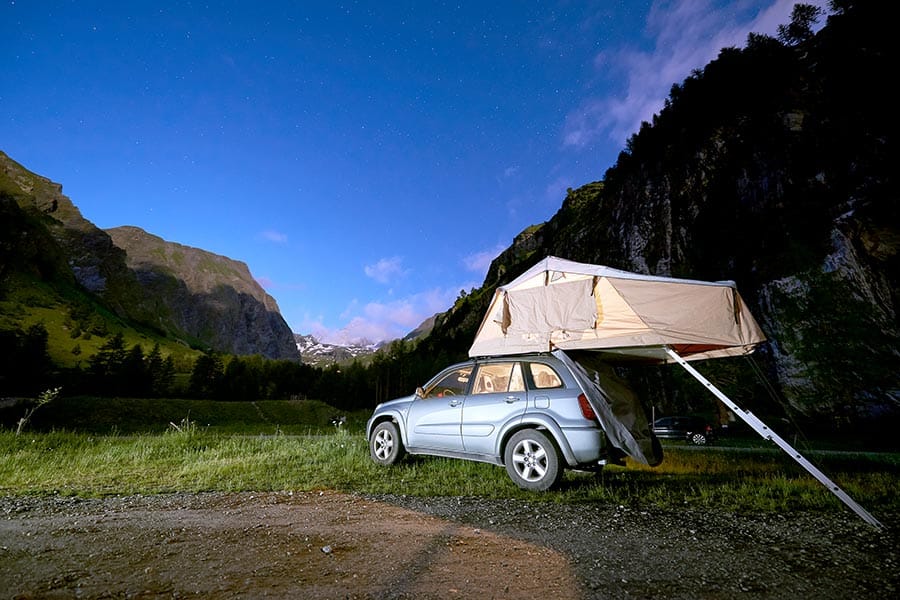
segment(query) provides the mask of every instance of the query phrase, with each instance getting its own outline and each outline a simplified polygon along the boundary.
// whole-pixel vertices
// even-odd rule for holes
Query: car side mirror
[[[424,389],[420,386],[418,387],[417,387],[415,391],[415,395],[421,398],[425,398],[425,393]]]

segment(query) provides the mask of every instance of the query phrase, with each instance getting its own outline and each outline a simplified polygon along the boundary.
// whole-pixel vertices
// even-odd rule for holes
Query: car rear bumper
[[[601,458],[605,456],[605,437],[601,429],[595,428],[563,428],[564,437],[569,443],[571,452],[576,464],[571,466],[575,466],[579,464],[589,464],[598,462]]]

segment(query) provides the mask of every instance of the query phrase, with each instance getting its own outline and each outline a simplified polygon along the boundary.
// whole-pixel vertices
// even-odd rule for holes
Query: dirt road
[[[704,511],[647,512],[616,506],[572,505],[472,498],[361,497],[328,492],[298,493],[179,494],[82,500],[69,498],[0,498],[0,597],[5,598],[378,598],[508,598],[512,599],[627,598],[831,598],[892,597],[898,593],[897,516],[881,515],[889,530],[879,533],[853,515],[824,516],[817,514],[742,516]]]

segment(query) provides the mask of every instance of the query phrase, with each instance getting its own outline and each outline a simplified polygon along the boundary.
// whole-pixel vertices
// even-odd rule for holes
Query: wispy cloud
[[[267,241],[280,244],[285,244],[288,240],[288,236],[285,234],[277,231],[271,230],[268,230],[261,232],[260,237]]]
[[[628,137],[638,131],[642,121],[649,121],[661,108],[673,84],[680,83],[695,69],[702,68],[725,47],[743,47],[750,32],[775,35],[778,25],[789,22],[794,0],[777,0],[768,8],[756,13],[738,12],[742,4],[721,6],[709,0],[659,0],[653,4],[647,20],[647,32],[655,41],[652,51],[643,51],[627,48],[604,52],[596,56],[594,63],[599,75],[622,80],[624,84],[619,92],[607,97],[588,97],[566,116],[562,140],[565,146],[584,147],[602,140],[608,140],[621,146]],[[811,0],[810,4],[825,7],[826,0]]]
[[[303,326],[320,340],[330,343],[345,344],[365,340],[377,342],[402,338],[429,317],[437,313],[447,310],[455,300],[459,292],[458,289],[434,289],[389,302],[352,303],[344,317],[348,319],[347,325],[339,330],[330,329],[318,322],[306,322]]]
[[[393,257],[391,258],[382,258],[372,265],[365,265],[364,270],[366,276],[382,284],[389,284],[399,277],[405,276],[409,271],[403,268],[403,262],[401,257]]]
[[[482,277],[486,275],[491,263],[507,246],[499,243],[492,248],[469,255],[463,258],[463,264],[466,270],[478,274]]]
[[[558,207],[561,201],[566,198],[567,189],[572,186],[572,182],[570,178],[561,176],[556,178],[545,186],[544,195],[544,200]]]

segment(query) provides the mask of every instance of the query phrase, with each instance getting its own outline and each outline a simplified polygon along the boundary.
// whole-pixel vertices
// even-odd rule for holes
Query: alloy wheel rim
[[[513,454],[513,460],[518,474],[525,480],[531,482],[537,481],[541,479],[545,476],[547,469],[547,456],[546,452],[542,446],[530,440],[523,440],[517,445]]]
[[[375,437],[375,455],[384,460],[389,455],[393,447],[393,440],[389,433],[382,431]]]

